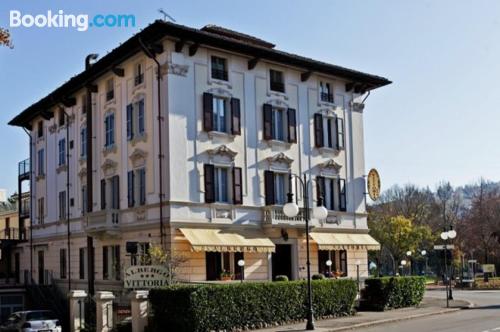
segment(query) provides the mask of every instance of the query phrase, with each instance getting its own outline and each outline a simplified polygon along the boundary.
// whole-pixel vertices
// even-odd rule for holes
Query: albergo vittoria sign
[[[148,289],[159,288],[163,287],[167,285],[168,277],[168,271],[165,267],[161,266],[153,265],[155,266],[132,266],[126,269],[125,273],[124,284],[125,289]]]

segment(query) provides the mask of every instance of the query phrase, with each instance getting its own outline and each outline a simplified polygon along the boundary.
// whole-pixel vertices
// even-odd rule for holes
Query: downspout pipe
[[[159,167],[159,196],[160,218],[160,243],[162,248],[165,249],[164,233],[163,212],[163,200],[164,196],[163,189],[163,170],[162,163],[163,165],[162,142],[162,126],[163,118],[161,112],[161,66],[155,55],[151,51],[143,42],[139,36],[138,40],[141,47],[145,54],[155,62],[157,67],[157,102],[158,114],[157,118],[158,122],[158,145],[159,151],[158,155]]]
[[[70,132],[69,134],[70,117],[63,106],[60,106],[60,108],[63,112],[66,119],[66,167],[67,165],[66,174],[66,196],[67,204],[66,202],[67,208],[66,212],[67,232],[67,248],[68,254],[67,252],[68,280],[68,292],[71,291],[71,245],[70,241],[71,237],[70,220],[70,156],[69,152],[70,148]]]
[[[33,191],[32,193],[33,187],[32,185],[33,181],[33,168],[32,164],[33,156],[33,141],[31,133],[27,129],[23,127],[23,129],[29,137],[29,146],[30,168],[30,179],[29,177],[30,185],[30,217],[29,215],[30,221],[30,278],[29,283],[31,284],[33,281],[33,238],[32,234],[33,224]],[[21,197],[21,193],[19,193],[19,200]],[[26,284],[26,279],[25,282]]]

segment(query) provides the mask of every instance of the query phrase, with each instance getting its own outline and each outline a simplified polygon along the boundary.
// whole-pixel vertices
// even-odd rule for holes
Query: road
[[[474,308],[462,310],[457,312],[403,321],[357,330],[363,332],[394,332],[398,331],[411,332],[434,331],[456,331],[479,332],[491,332],[496,331],[500,332],[500,291],[457,291],[453,293],[455,299],[462,299],[470,301],[475,304]],[[430,291],[425,295],[435,297],[440,297],[444,295],[442,291]]]

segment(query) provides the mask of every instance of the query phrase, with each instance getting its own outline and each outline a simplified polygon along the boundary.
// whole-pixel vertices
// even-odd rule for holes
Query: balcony
[[[320,97],[321,97],[321,101],[330,103],[334,103],[333,93],[329,93],[321,92]]]
[[[9,228],[0,229],[0,240],[19,240],[21,239],[20,235],[20,231],[19,228],[15,227],[7,227]]]
[[[271,225],[289,225],[287,226],[299,225],[303,226],[305,222],[304,217],[304,209],[300,208],[297,216],[293,217],[288,217],[284,214],[282,206],[274,206],[270,207],[264,207],[264,224]]]
[[[18,163],[18,174],[19,180],[28,179],[29,179],[30,175],[30,159],[28,158]]]
[[[116,237],[120,235],[120,231],[119,229],[121,212],[118,210],[105,210],[103,211],[93,212],[88,214],[82,222],[84,228],[86,232],[94,236],[104,235],[109,236]]]

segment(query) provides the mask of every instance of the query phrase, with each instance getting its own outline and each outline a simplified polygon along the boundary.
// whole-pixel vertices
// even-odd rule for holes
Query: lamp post
[[[407,256],[409,261],[409,274],[412,275],[412,256],[411,258],[412,253],[409,249],[406,253]]]
[[[328,273],[329,275],[327,276],[331,278],[332,274],[331,270],[332,262],[329,258],[326,262],[326,264],[328,268]]]
[[[237,263],[240,268],[241,268],[240,275],[241,283],[243,283],[244,277],[244,271],[245,261],[243,259],[239,259]]]
[[[359,295],[360,292],[360,273],[359,268],[361,263],[360,260],[356,260],[355,265],[356,263],[356,267],[357,283],[357,289]]]
[[[446,227],[444,230],[440,235],[441,239],[445,241],[444,249],[444,253],[445,259],[444,258],[445,268],[445,278],[446,302],[448,308],[449,306],[449,300],[453,300],[452,290],[451,283],[451,279],[448,268],[447,263],[448,240],[453,240],[456,236],[457,234],[455,230],[453,230],[452,226],[450,226],[448,231]]]
[[[404,276],[405,269],[404,269],[407,263],[407,261],[403,259],[404,260],[401,260],[402,271],[401,275]]]
[[[306,330],[315,330],[314,320],[314,316],[312,298],[311,273],[310,268],[309,220],[309,198],[308,191],[311,180],[307,180],[307,177],[305,173],[302,180],[300,176],[290,173],[289,182],[290,183],[288,197],[288,202],[283,207],[284,214],[288,217],[296,217],[299,212],[299,207],[293,200],[293,194],[291,191],[291,182],[293,176],[300,182],[304,196],[303,202],[304,206],[304,213],[306,236],[306,256],[307,278],[308,300],[307,321],[306,326]],[[322,197],[319,197],[317,206],[313,210],[313,216],[318,219],[326,219],[328,213],[327,209],[323,206],[323,202]]]
[[[426,250],[422,250],[421,253],[422,257],[423,256],[425,260],[425,268],[424,273],[425,277],[427,275],[428,265],[428,261],[427,252]]]

